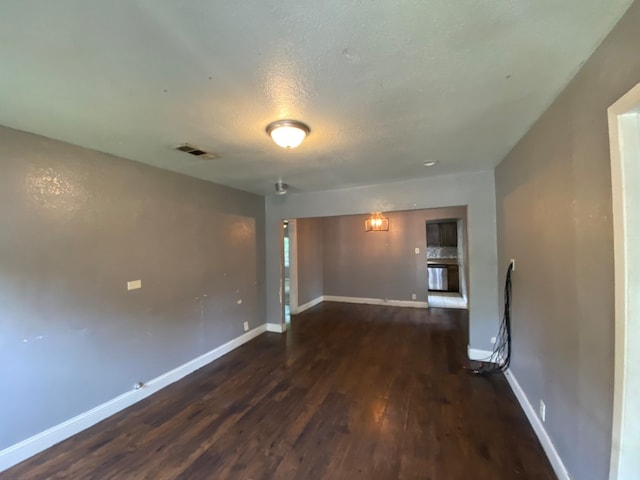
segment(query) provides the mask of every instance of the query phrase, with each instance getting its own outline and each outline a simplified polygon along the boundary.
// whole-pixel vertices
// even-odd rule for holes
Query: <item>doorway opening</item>
[[[426,241],[428,288],[428,302],[431,307],[452,308],[459,308],[464,309],[468,308],[467,279],[466,223],[464,218],[453,218],[449,219],[436,219],[426,221]]]
[[[291,314],[296,312],[298,302],[297,287],[297,250],[296,219],[283,220],[283,235],[282,250],[283,254],[282,275],[282,289],[283,323],[289,326],[291,322]]]
[[[610,480],[622,480],[635,477],[640,469],[640,458],[637,454],[640,449],[640,411],[637,407],[640,403],[640,349],[634,347],[640,342],[640,298],[637,294],[640,288],[640,218],[637,213],[640,209],[640,191],[637,187],[640,182],[640,84],[638,84],[608,109],[611,164],[614,239],[615,297],[615,347],[614,398]]]

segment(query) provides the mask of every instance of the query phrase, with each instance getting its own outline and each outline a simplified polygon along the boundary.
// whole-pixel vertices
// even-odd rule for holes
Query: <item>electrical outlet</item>
[[[539,413],[540,419],[541,417],[542,422],[545,422],[546,420],[546,406],[543,400],[540,400]]]
[[[511,258],[513,259],[510,259],[510,263],[512,267],[512,271],[515,271],[515,259]]]
[[[414,251],[416,255],[420,254],[420,248],[416,247],[414,250]]]
[[[490,342],[492,343],[490,344],[495,344],[497,340],[496,337],[491,337]]]
[[[412,296],[412,300],[416,300],[417,299],[417,295],[414,293],[412,293],[411,298]]]
[[[249,330],[249,326],[248,322],[245,321],[243,325],[244,329],[244,331],[248,331]]]

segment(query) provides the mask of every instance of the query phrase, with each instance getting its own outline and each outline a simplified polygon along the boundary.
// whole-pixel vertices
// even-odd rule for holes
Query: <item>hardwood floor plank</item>
[[[182,479],[269,479],[464,480],[471,478],[548,480],[556,478],[504,377],[476,378],[461,368],[466,363],[467,319],[466,311],[435,309],[427,310],[325,302],[294,318],[287,335],[266,333],[158,393],[1,474],[0,479]]]

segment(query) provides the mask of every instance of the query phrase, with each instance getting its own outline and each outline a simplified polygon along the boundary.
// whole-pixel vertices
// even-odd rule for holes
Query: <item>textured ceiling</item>
[[[305,191],[376,183],[422,176],[491,168],[501,160],[562,89],[629,6],[632,0],[402,0],[295,0],[213,1],[141,0],[135,1],[5,0],[0,8],[0,124],[261,194],[271,194],[279,176],[296,190]],[[263,129],[269,122],[283,118],[301,119],[313,129],[299,149],[288,152],[274,145]],[[173,151],[170,147],[186,141],[221,155],[219,159],[203,160]],[[437,159],[438,165],[427,169],[422,163]]]

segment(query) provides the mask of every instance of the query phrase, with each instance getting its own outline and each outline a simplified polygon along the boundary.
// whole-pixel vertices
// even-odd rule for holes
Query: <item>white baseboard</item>
[[[348,297],[328,295],[322,297],[323,301],[328,301],[359,304],[380,305],[417,308],[428,308],[428,302],[424,301],[416,301],[394,300],[374,298],[354,297]]]
[[[5,470],[54,445],[86,429],[132,405],[204,366],[267,331],[267,325],[262,325],[174,369],[151,380],[138,390],[129,391],[92,409],[0,451],[0,472]]]
[[[267,323],[266,326],[266,330],[267,332],[278,333],[282,333],[286,332],[286,324]]]
[[[555,473],[559,480],[572,480],[562,460],[554,446],[535,410],[528,399],[511,370],[506,370],[505,376],[514,394],[518,400],[521,406],[540,442],[550,462]]]
[[[298,314],[303,312],[319,304],[323,301],[323,296],[320,296],[302,305],[299,305],[295,312],[292,312],[292,314]]]
[[[535,410],[510,369],[505,372],[505,377],[540,442],[553,468],[555,473],[559,480],[572,480],[562,460],[554,446]],[[490,351],[468,347],[468,356],[470,360],[480,361],[487,360],[493,353]]]

